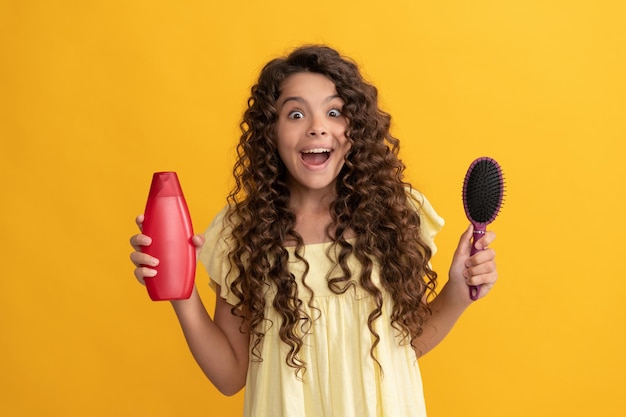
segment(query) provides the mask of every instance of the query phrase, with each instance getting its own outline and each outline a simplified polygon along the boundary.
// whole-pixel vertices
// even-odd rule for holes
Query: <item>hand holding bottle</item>
[[[145,285],[145,279],[148,279],[157,275],[157,271],[155,268],[159,263],[159,259],[154,257],[143,251],[143,248],[149,246],[152,242],[152,238],[142,233],[134,234],[130,239],[130,243],[134,250],[130,256],[131,260],[135,266],[134,274],[138,281],[143,285]],[[192,242],[196,249],[196,259],[205,242],[205,237],[201,234],[193,235]],[[144,214],[137,216],[136,223],[138,226],[141,233],[143,228]]]

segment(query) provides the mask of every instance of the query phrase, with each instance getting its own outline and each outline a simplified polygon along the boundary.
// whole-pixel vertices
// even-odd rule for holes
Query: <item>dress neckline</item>
[[[333,241],[324,241],[326,242],[313,243],[305,244],[304,243],[303,248],[320,248],[327,247],[335,243],[337,243]],[[295,250],[296,246],[295,245],[291,245],[289,246],[285,246],[286,249],[291,251]],[[350,237],[352,238],[347,238],[346,241],[351,242],[351,243],[355,241],[357,237]]]

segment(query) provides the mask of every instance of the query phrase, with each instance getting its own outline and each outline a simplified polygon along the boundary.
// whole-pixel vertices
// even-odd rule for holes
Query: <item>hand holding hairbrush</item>
[[[465,176],[462,195],[465,213],[472,224],[474,229],[472,247],[470,255],[474,255],[478,251],[475,246],[476,241],[483,237],[486,231],[487,225],[494,221],[499,212],[503,201],[504,191],[504,180],[502,171],[500,166],[494,159],[487,157],[481,157],[472,162]],[[471,300],[478,300],[480,292],[480,286],[470,286],[469,291]]]

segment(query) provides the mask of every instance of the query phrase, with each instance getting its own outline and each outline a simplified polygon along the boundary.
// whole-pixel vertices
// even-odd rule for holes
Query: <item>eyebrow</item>
[[[299,96],[289,96],[291,97],[287,97],[279,103],[283,107],[287,102],[291,101],[295,101],[302,104],[307,102],[301,97]],[[323,103],[327,103],[337,98],[341,99],[341,97],[337,94],[328,97],[324,99]]]

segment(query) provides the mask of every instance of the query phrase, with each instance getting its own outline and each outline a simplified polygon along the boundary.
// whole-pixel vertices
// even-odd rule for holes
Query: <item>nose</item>
[[[327,128],[324,122],[324,118],[320,116],[314,116],[310,118],[310,125],[308,126],[307,135],[311,137],[324,137],[327,133]]]

